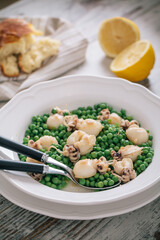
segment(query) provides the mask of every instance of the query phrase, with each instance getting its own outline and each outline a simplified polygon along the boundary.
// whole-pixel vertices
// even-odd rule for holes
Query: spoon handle
[[[44,173],[44,169],[45,165],[44,164],[40,164],[24,162],[10,160],[6,160],[2,159],[1,161],[0,159],[0,169],[3,170],[11,170],[24,172],[41,173],[41,174]]]
[[[23,154],[31,158],[35,159],[39,161],[42,161],[42,158],[43,156],[45,154],[37,150],[24,145],[19,143],[3,137],[1,135],[0,137],[0,146],[13,151],[18,153]]]

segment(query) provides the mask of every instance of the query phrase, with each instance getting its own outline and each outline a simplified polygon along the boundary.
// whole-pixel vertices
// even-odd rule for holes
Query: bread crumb
[[[27,52],[19,56],[18,64],[22,71],[26,73],[30,73],[38,68],[40,68],[44,60],[52,56],[57,55],[57,54],[59,50],[60,42],[56,40],[47,37],[43,37],[45,38],[42,38],[33,45],[32,46]]]
[[[8,77],[15,77],[19,76],[19,70],[17,61],[17,57],[12,55],[9,56],[0,61],[0,64],[3,74]]]

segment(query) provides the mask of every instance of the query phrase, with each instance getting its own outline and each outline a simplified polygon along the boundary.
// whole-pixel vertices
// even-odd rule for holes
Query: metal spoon
[[[120,181],[116,184],[112,186],[100,188],[83,186],[76,180],[73,170],[64,164],[59,162],[56,160],[43,153],[42,152],[24,145],[10,140],[3,137],[0,137],[0,146],[18,153],[25,155],[29,157],[37,160],[44,163],[52,164],[59,167],[64,170],[57,169],[48,165],[44,164],[40,164],[24,162],[12,160],[0,160],[0,169],[6,170],[10,170],[26,172],[31,172],[45,174],[59,174],[67,177],[71,180],[76,184],[84,188],[92,190],[104,190],[111,189],[120,185]]]

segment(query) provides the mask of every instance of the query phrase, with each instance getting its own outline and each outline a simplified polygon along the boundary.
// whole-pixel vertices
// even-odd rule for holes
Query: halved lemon
[[[113,72],[119,77],[127,79],[133,82],[137,82],[143,80],[148,76],[150,72],[153,67],[155,60],[155,54],[152,46],[149,40],[140,40],[132,44],[125,49],[119,54],[117,56],[112,62],[110,66],[111,71]]]
[[[113,17],[115,18],[108,19],[102,22],[101,26],[100,27],[98,36],[100,45],[107,56],[111,57],[115,57],[124,49],[131,44],[140,39],[140,33],[138,28],[136,24],[130,20],[126,18],[122,17]]]

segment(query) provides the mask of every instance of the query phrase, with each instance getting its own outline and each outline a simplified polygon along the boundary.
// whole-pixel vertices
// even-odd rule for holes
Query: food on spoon
[[[94,176],[97,172],[96,164],[95,164],[94,160],[88,159],[83,159],[85,160],[81,160],[76,163],[73,170],[74,174],[76,178],[88,178]]]
[[[8,77],[15,77],[19,76],[19,72],[20,74],[17,62],[17,58],[13,55],[11,55],[4,58],[4,59],[0,61],[0,63],[1,69],[4,75]]]
[[[140,33],[138,28],[136,24],[132,21],[126,18],[122,17],[114,17],[103,21],[100,27],[98,36],[100,45],[107,56],[114,58],[115,57],[123,50],[131,44],[135,42],[140,39]]]
[[[126,111],[122,108],[120,112],[115,111],[112,107],[105,103],[100,103],[93,106],[83,107],[70,111],[56,107],[52,109],[51,114],[47,113],[42,115],[33,116],[32,121],[25,133],[23,143],[31,146],[37,148],[37,142],[42,140],[44,135],[44,139],[50,139],[54,138],[54,141],[49,141],[47,147],[44,143],[38,144],[41,151],[47,154],[54,159],[61,162],[74,169],[74,166],[80,166],[82,167],[80,162],[86,159],[90,162],[90,171],[92,166],[95,175],[78,175],[79,174],[87,173],[87,170],[80,168],[76,175],[80,178],[78,180],[80,184],[88,187],[99,188],[114,186],[120,179],[124,184],[133,179],[144,171],[152,161],[154,153],[152,146],[152,136],[148,133],[149,131],[143,128],[143,132],[147,135],[147,141],[140,144],[134,143],[128,138],[126,133],[132,129],[140,129],[139,123],[130,116],[126,116]],[[88,134],[85,132],[76,129],[77,122],[82,119],[91,119],[96,121],[98,116],[100,123],[103,127],[97,136]],[[57,189],[62,189],[66,186],[67,182],[65,177],[57,175],[47,175],[42,177],[40,182],[50,187]],[[47,123],[51,116],[57,115],[62,117],[63,121],[56,127],[49,127]],[[116,122],[112,124],[109,117],[113,113],[120,117],[121,122],[125,122],[125,126]],[[84,136],[91,137],[93,141],[91,145],[83,139],[81,147],[81,154],[80,149],[76,142],[80,142]],[[25,156],[20,155],[20,159],[23,161],[28,161]],[[136,138],[141,140],[141,136],[136,135]],[[40,179],[33,175],[34,179]],[[82,150],[87,152],[83,155]],[[132,138],[134,135],[132,132],[131,134]]]
[[[30,73],[35,70],[41,67],[43,61],[52,56],[56,56],[57,55],[59,50],[60,42],[50,38],[46,37],[45,38],[41,38],[40,40],[35,42],[33,46],[26,52],[20,55],[18,61],[19,66],[23,72],[28,73]]]
[[[145,79],[150,73],[154,65],[155,59],[155,54],[153,48],[151,44],[148,40],[139,40],[126,48],[116,56],[116,57],[112,62],[110,66],[111,71],[113,72],[119,77],[127,79],[133,82],[137,82]]]
[[[102,157],[98,159],[86,159],[78,161],[74,166],[73,171],[76,178],[88,178],[94,176],[97,172],[97,171],[101,173],[101,174],[105,174],[106,172],[112,170],[109,168],[109,164],[111,164],[111,162],[107,162],[105,158],[103,157]]]

